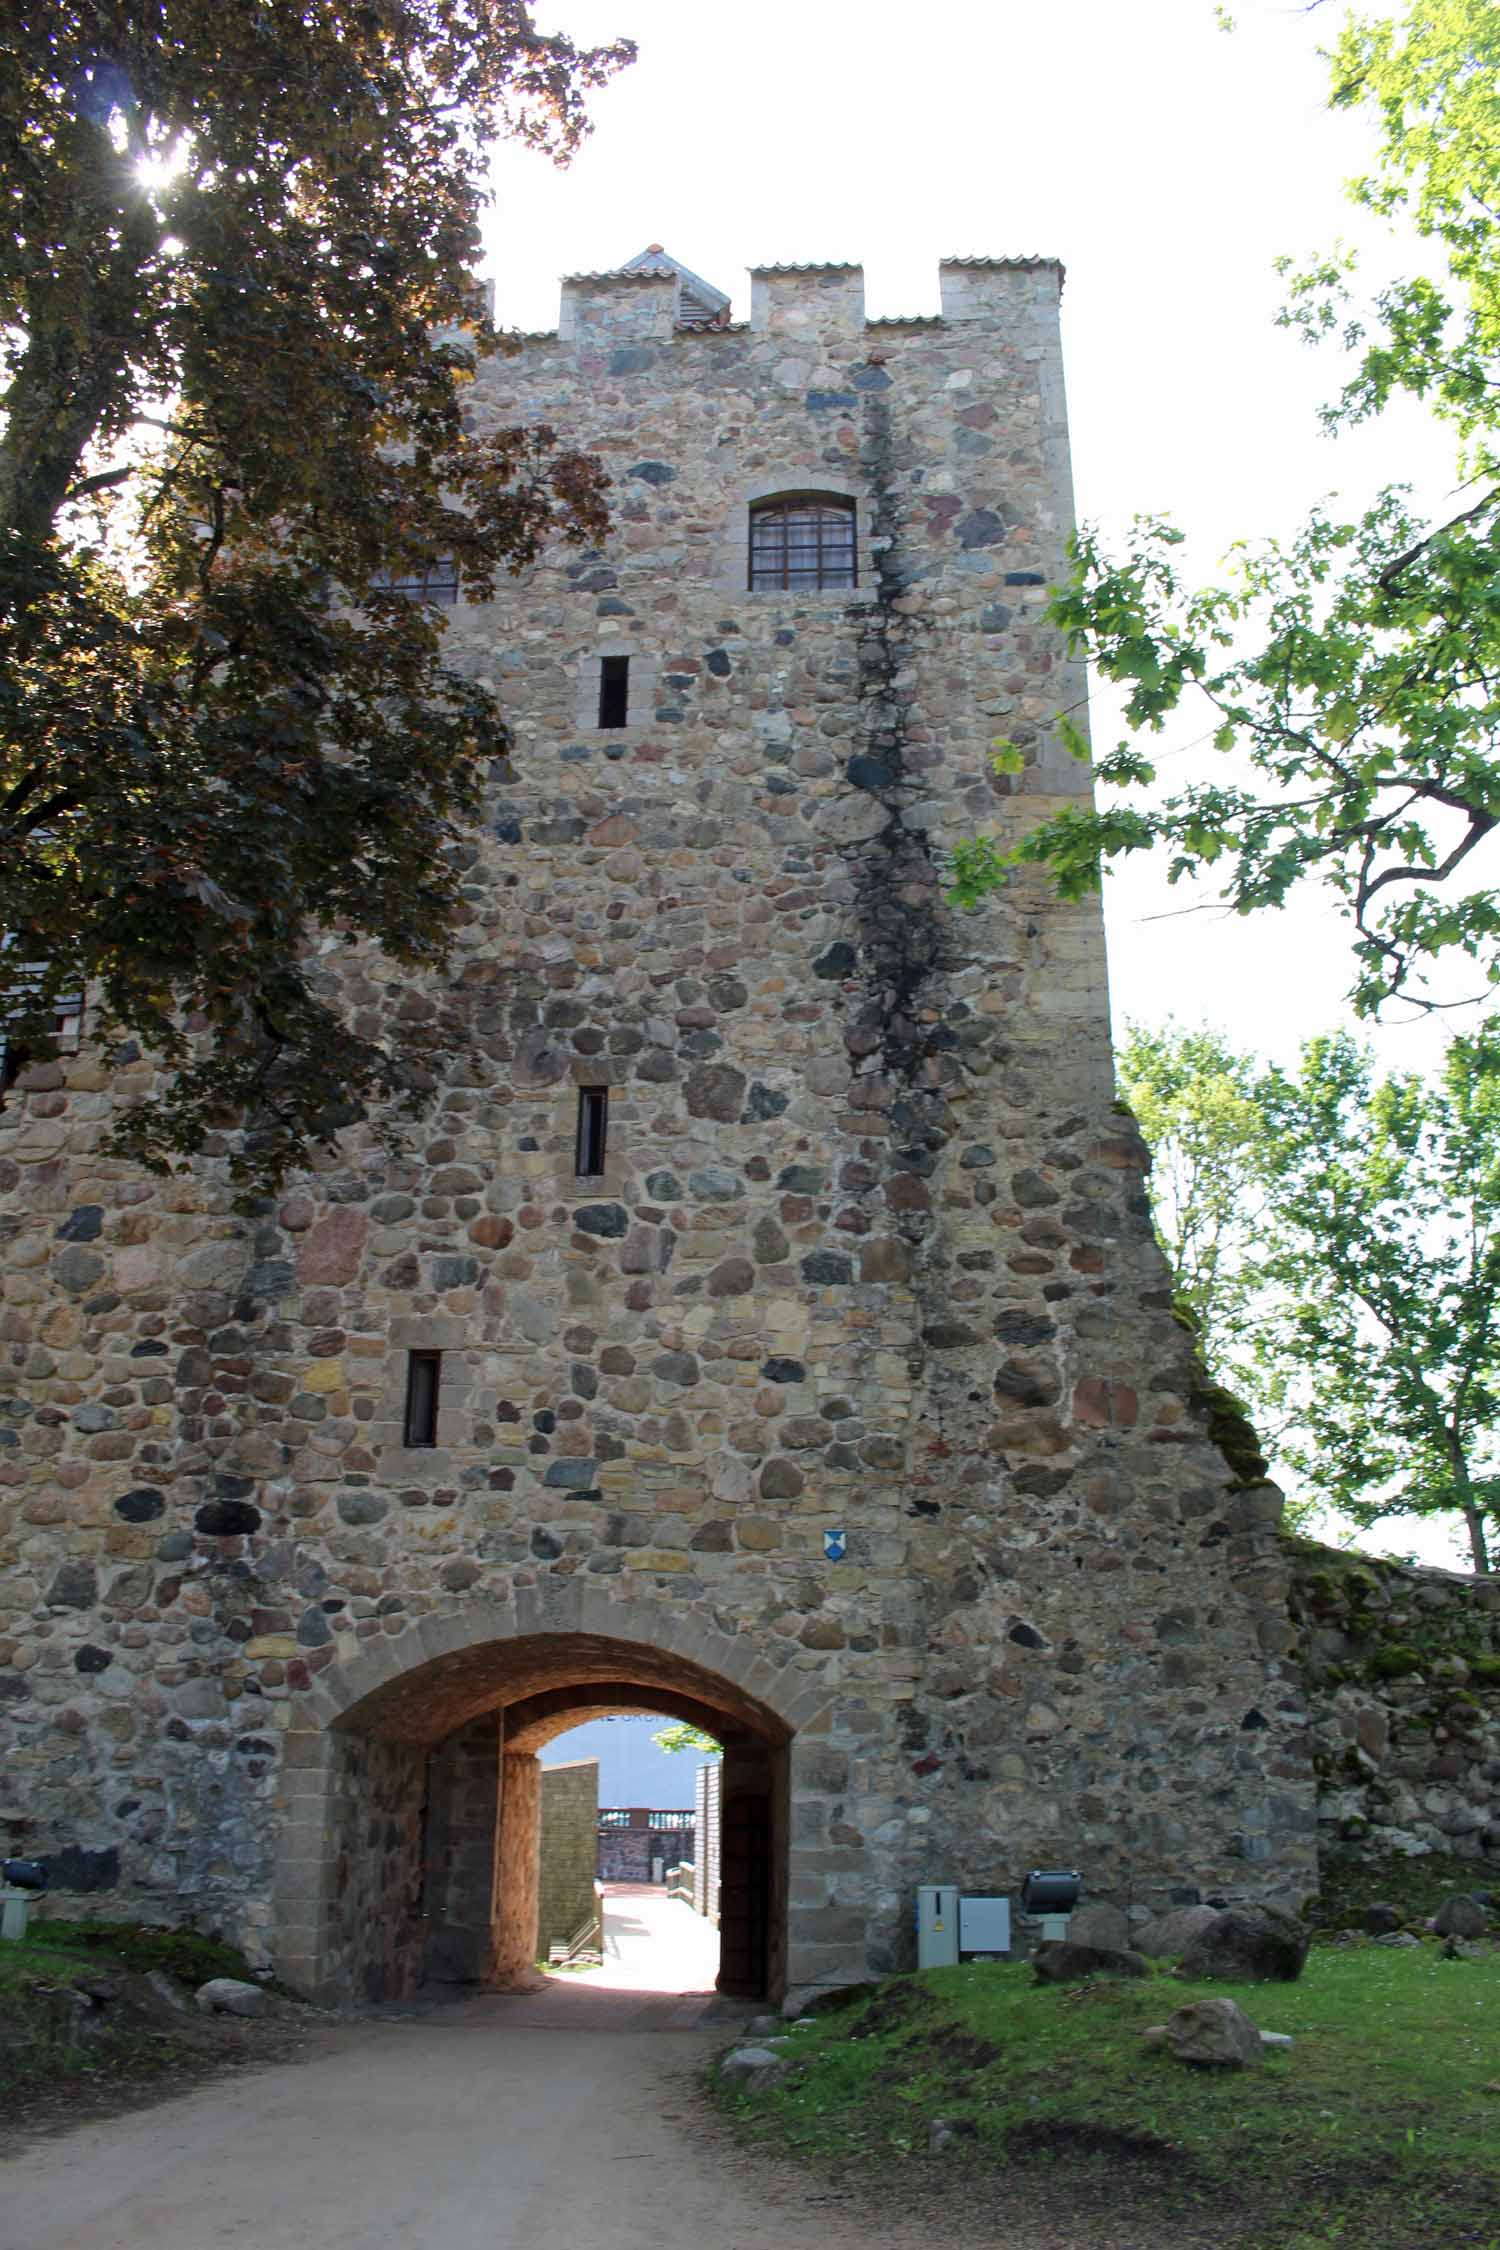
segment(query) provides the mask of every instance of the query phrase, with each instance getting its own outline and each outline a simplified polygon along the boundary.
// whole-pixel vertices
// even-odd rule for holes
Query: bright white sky
[[[657,240],[748,309],[748,265],[823,258],[862,261],[872,314],[935,312],[938,258],[954,254],[1054,253],[1065,261],[1064,336],[1079,514],[1119,530],[1138,511],[1173,515],[1205,577],[1234,537],[1291,529],[1312,497],[1335,490],[1358,499],[1388,479],[1414,478],[1439,498],[1448,487],[1448,452],[1415,419],[1335,442],[1322,435],[1315,408],[1338,387],[1338,361],[1274,325],[1282,291],[1271,262],[1362,237],[1341,185],[1364,166],[1372,141],[1364,118],[1329,114],[1318,46],[1332,41],[1342,10],[1240,0],[1233,36],[1218,29],[1210,0],[759,0],[746,10],[692,0],[539,0],[537,19],[585,44],[632,36],[640,59],[592,102],[596,131],[567,172],[512,146],[498,152],[490,263],[503,325],[555,327],[560,274],[610,268]],[[1291,1061],[1300,1040],[1339,1021],[1349,972],[1339,924],[1315,902],[1247,921],[1196,911],[1151,868],[1111,878],[1106,897],[1116,1020],[1222,1023],[1239,1044]],[[1424,1067],[1442,1036],[1429,1025],[1381,1034],[1392,1066]],[[1095,740],[1114,740],[1112,708],[1095,693]]]

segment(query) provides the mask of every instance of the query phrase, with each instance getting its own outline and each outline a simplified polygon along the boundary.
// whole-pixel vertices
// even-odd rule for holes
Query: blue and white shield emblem
[[[845,1559],[847,1544],[847,1532],[842,1529],[827,1529],[824,1533],[825,1558],[835,1562]]]

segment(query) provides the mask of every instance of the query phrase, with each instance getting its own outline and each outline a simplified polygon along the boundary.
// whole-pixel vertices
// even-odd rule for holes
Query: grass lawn
[[[758,2097],[725,2096],[748,2132],[853,2175],[875,2163],[917,2165],[933,2193],[935,2172],[1105,2160],[1141,2209],[1218,2211],[1224,2241],[1295,2250],[1336,2243],[1385,2250],[1500,2250],[1500,1946],[1449,1962],[1434,1940],[1406,1949],[1349,1940],[1315,1947],[1297,1985],[1192,1984],[1175,1977],[1038,1987],[1024,1965],[974,1965],[895,1979],[864,2000],[794,2032],[782,2051],[797,2066],[783,2083]],[[1140,2036],[1186,2000],[1212,1994],[1235,1997],[1262,2029],[1293,2034],[1295,2045],[1244,2071],[1192,2070]],[[958,2128],[958,2138],[930,2155],[928,2129],[936,2118]]]

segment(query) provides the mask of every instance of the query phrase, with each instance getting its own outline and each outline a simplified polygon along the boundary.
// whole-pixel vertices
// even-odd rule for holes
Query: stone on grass
[[[1180,1964],[1184,1977],[1242,1981],[1296,1981],[1301,1975],[1309,1945],[1309,1932],[1296,1916],[1283,1908],[1263,1905],[1228,1908],[1222,1912],[1194,1938]]]
[[[221,1977],[208,1980],[197,1988],[194,1995],[197,2008],[204,2013],[222,2012],[244,2017],[259,2016],[266,2011],[268,1997],[261,1987],[238,1979]]]
[[[165,1971],[157,1969],[145,1973],[145,1984],[152,1997],[173,2013],[186,2013],[188,2005],[187,1998],[182,1986]]]
[[[726,2054],[718,2067],[721,2081],[735,2090],[748,2093],[762,2093],[777,2084],[791,2068],[789,2061],[765,2044],[740,2046]]]
[[[1032,1964],[1036,1981],[1047,1983],[1065,1983],[1096,1975],[1141,1979],[1149,1974],[1148,1964],[1141,1954],[1130,1949],[1089,1945],[1065,1941],[1043,1941],[1034,1954]]]
[[[1119,1908],[1103,1903],[1092,1903],[1079,1908],[1069,1917],[1067,1942],[1109,1950],[1128,1950],[1132,1944],[1128,1917]]]
[[[1216,1997],[1191,2002],[1175,2010],[1160,2029],[1165,2044],[1179,2061],[1203,2067],[1239,2068],[1262,2060],[1262,2034],[1249,2016],[1232,1999]]]
[[[1490,1921],[1484,1908],[1469,1894],[1454,1894],[1444,1902],[1433,1917],[1430,1926],[1439,1935],[1466,1938],[1480,1937],[1487,1933]]]
[[[971,2120],[952,2120],[936,2118],[929,2122],[928,2139],[929,2154],[935,2154],[956,2143],[977,2141],[977,2124]]]
[[[1179,1958],[1189,1947],[1200,1932],[1217,1920],[1217,1909],[1200,1904],[1179,1908],[1157,1917],[1145,1925],[1135,1938],[1135,1949],[1150,1958]]]
[[[1402,1928],[1403,1917],[1399,1909],[1390,1903],[1374,1903],[1365,1908],[1361,1918],[1362,1927],[1366,1933],[1376,1936],[1397,1932]]]

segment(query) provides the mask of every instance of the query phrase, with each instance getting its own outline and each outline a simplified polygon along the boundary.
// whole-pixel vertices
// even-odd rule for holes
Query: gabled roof
[[[674,276],[677,283],[676,325],[693,328],[726,325],[730,308],[730,297],[674,258],[659,243],[649,245],[620,268],[621,272],[663,277]]]

